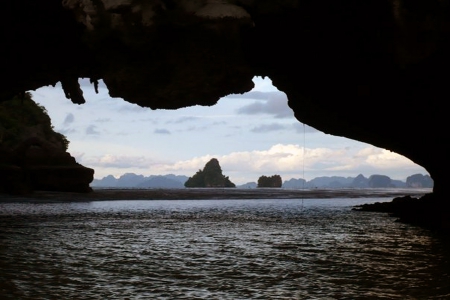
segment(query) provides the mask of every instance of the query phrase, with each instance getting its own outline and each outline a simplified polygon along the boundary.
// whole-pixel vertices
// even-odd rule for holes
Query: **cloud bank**
[[[347,176],[356,177],[359,173],[367,176],[378,174],[384,175],[395,170],[404,170],[404,178],[390,178],[405,180],[409,176],[418,172],[416,165],[406,158],[393,152],[373,147],[368,147],[354,153],[347,149],[341,149],[335,150],[327,148],[306,148],[293,144],[277,144],[265,150],[234,152],[224,155],[205,155],[181,161],[158,163],[154,158],[143,156],[129,156],[106,154],[101,157],[82,158],[83,164],[92,167],[107,170],[101,174],[97,174],[96,178],[101,178],[110,174],[117,176],[127,172],[145,175],[155,175],[172,174],[191,176],[197,171],[203,168],[206,163],[212,158],[218,159],[224,173],[238,184],[255,181],[262,175],[269,175],[280,174],[285,181],[291,178],[304,178],[309,180],[318,176]]]

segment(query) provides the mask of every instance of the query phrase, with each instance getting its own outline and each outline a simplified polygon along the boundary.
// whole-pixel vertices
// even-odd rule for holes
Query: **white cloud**
[[[217,158],[225,176],[229,176],[231,180],[237,184],[241,184],[251,181],[257,181],[258,176],[280,174],[285,181],[291,178],[305,178],[309,180],[318,176],[348,176],[355,177],[361,173],[367,177],[374,174],[389,175],[385,172],[394,170],[401,166],[407,171],[401,178],[389,176],[393,179],[400,179],[405,180],[407,176],[417,173],[424,173],[413,164],[413,163],[402,156],[372,147],[365,148],[354,155],[349,149],[306,148],[293,144],[277,144],[266,150],[261,150],[234,152],[224,155],[206,155],[182,161],[158,163],[155,159],[143,156],[124,156],[107,154],[103,156],[85,160],[91,167],[114,168],[123,169],[122,174],[126,172],[144,173],[144,175],[158,175],[172,173],[180,175],[192,176],[197,171],[203,168],[210,159]],[[102,177],[109,175],[103,172],[95,177]],[[368,156],[360,155],[363,153],[372,153]],[[373,163],[373,157],[376,157],[376,164]],[[379,168],[380,165],[387,168]],[[113,175],[122,175],[109,173]]]
[[[104,168],[134,169],[150,169],[153,162],[150,158],[143,156],[136,156],[120,155],[106,154],[99,157],[94,156],[89,158],[83,159],[83,163],[94,169],[97,167]]]
[[[253,91],[261,91],[266,92],[275,91],[279,91],[272,83],[271,79],[269,77],[265,77],[257,76],[253,78],[253,81],[255,85],[253,89]]]
[[[399,169],[404,168],[411,167],[412,161],[407,158],[389,150],[376,148],[372,148],[371,151],[366,151],[362,150],[360,154],[363,158],[364,156],[366,161],[368,165],[378,168],[382,170],[387,170],[395,168]]]

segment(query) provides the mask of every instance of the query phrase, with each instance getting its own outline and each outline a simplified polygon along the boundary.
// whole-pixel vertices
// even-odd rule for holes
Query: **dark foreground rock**
[[[57,148],[53,147],[46,141],[38,138],[31,138],[21,143],[13,152],[3,148],[1,152],[0,163],[0,193],[15,194],[25,194],[32,193],[36,191],[48,191],[69,192],[86,193],[92,191],[90,184],[93,180],[94,170],[80,165],[69,153]]]
[[[437,200],[434,194],[430,193],[418,198],[408,195],[394,198],[391,202],[378,202],[371,204],[365,204],[354,207],[353,210],[359,211],[382,212],[387,213],[391,216],[397,218],[397,221],[415,225],[446,233],[450,233],[450,212],[447,207],[443,206],[441,201]]]
[[[0,103],[0,193],[19,194],[30,193],[37,190],[44,190],[68,192],[91,192],[90,184],[93,180],[94,170],[80,165],[67,151],[69,142],[63,134],[54,131],[50,118],[45,108],[39,105],[32,100],[31,94],[27,92]]]

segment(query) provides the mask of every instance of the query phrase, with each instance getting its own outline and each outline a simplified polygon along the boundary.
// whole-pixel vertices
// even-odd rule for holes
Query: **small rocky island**
[[[212,158],[209,162],[207,162],[203,169],[198,171],[184,183],[185,187],[190,188],[219,188],[233,188],[237,186],[227,177],[223,175],[219,162],[216,158]]]
[[[260,177],[259,176],[257,188],[266,188],[268,187],[271,188],[281,188],[282,186],[282,179],[280,175],[264,176],[264,175]]]

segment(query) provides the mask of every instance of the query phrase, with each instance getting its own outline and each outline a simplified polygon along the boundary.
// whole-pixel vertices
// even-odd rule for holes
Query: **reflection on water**
[[[112,201],[81,203],[28,204],[0,203],[0,299],[450,299],[450,260],[449,246],[426,230],[395,222],[384,214],[351,211],[353,205],[391,199],[306,199],[300,200],[130,201]]]

